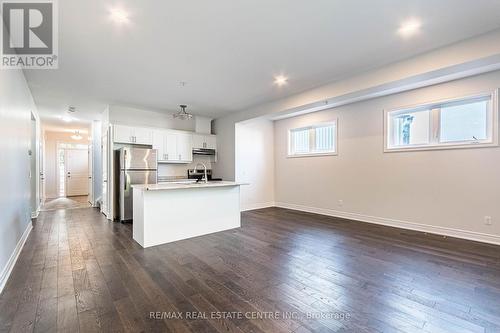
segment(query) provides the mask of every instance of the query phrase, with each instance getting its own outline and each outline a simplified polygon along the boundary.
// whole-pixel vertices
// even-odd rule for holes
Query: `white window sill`
[[[458,144],[452,143],[448,143],[432,145],[424,145],[416,146],[402,147],[384,148],[384,153],[399,152],[417,151],[436,150],[460,149],[481,148],[494,147],[498,147],[498,142],[488,142],[474,143],[462,143]]]
[[[338,155],[338,153],[336,152],[329,152],[325,153],[316,153],[298,154],[289,154],[288,153],[287,158],[296,158],[309,157],[334,156]]]

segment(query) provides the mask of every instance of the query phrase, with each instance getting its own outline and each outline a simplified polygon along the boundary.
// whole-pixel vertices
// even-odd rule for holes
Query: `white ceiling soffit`
[[[54,123],[70,104],[77,108],[76,116],[85,123],[98,118],[105,106],[111,104],[135,106],[147,109],[176,111],[179,104],[187,104],[194,115],[215,117],[286,97],[332,82],[422,54],[431,50],[500,28],[500,1],[494,0],[376,0],[327,0],[305,1],[301,0],[207,1],[121,0],[119,8],[128,15],[127,22],[115,23],[109,17],[114,8],[112,2],[97,0],[59,0],[59,70],[30,70],[24,71],[42,120],[51,119]],[[415,17],[421,21],[421,32],[410,38],[402,38],[397,32],[402,22]],[[283,75],[288,78],[287,85],[274,85],[274,76]]]
[[[268,118],[271,120],[279,120],[336,107],[402,92],[472,76],[494,71],[500,70],[500,54],[480,59],[447,67],[422,74],[416,75],[388,83],[342,95],[286,110],[276,113]]]

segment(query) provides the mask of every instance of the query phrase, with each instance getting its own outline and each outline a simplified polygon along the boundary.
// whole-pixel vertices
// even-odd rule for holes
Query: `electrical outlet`
[[[491,216],[486,216],[485,215],[484,220],[485,225],[492,225],[492,220]]]
[[[338,205],[339,207],[343,207],[344,202],[342,201],[344,200],[338,200]]]

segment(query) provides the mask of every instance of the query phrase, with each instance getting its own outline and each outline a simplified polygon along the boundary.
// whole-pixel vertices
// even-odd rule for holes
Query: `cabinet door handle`
[[[168,160],[168,156],[170,155],[166,154],[165,153],[166,159],[167,160]]]
[[[181,155],[179,153],[179,160],[181,160]]]

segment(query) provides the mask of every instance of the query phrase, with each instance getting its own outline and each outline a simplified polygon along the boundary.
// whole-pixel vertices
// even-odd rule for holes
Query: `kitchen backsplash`
[[[188,164],[172,164],[158,163],[158,177],[185,176],[187,179],[187,169],[194,169],[198,163],[202,162],[206,165],[208,169],[212,169],[212,158],[214,158],[210,156],[197,155],[193,156],[193,162]],[[201,166],[198,167],[201,168]]]

